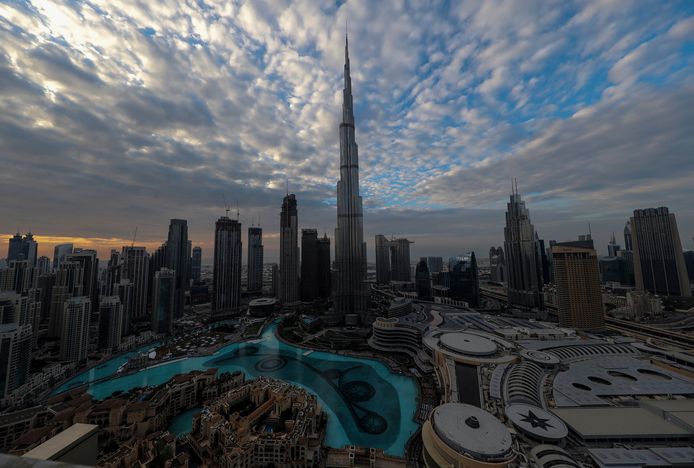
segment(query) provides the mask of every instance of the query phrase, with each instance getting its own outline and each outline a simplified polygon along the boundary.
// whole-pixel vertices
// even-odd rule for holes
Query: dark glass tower
[[[188,234],[187,221],[180,219],[172,219],[170,223],[167,242],[167,264],[168,268],[174,270],[175,274],[174,311],[174,317],[178,317],[182,316],[185,303],[185,292],[188,288],[189,284],[189,267],[188,263],[190,257],[188,241]]]
[[[331,290],[331,263],[330,240],[325,233],[323,237],[318,239],[318,259],[317,264],[318,296],[322,298],[326,298],[330,296]]]
[[[263,258],[262,229],[259,227],[248,227],[247,274],[248,292],[257,292],[262,290],[263,284]]]
[[[431,277],[428,266],[427,259],[422,257],[416,267],[415,273],[415,277],[417,293],[418,298],[424,300],[430,300],[432,295],[432,290]]]
[[[201,247],[197,246],[192,249],[191,266],[191,270],[192,280],[195,282],[199,282],[201,278],[201,263],[202,251]]]
[[[467,302],[470,307],[478,307],[480,294],[478,269],[474,252],[468,252],[468,253],[454,257],[449,258],[449,269],[448,273],[449,277],[450,295],[453,299],[460,300]]]
[[[285,304],[291,304],[299,301],[299,260],[298,237],[298,218],[297,201],[294,194],[287,194],[284,198],[282,206],[280,225],[280,269],[279,300]]]
[[[355,125],[348,50],[348,44],[346,39],[345,50],[343,105],[342,121],[339,127],[340,145],[340,179],[337,184],[337,227],[335,231],[335,254],[336,282],[334,286],[335,312],[341,319],[346,314],[358,314],[363,320],[368,310],[368,290],[365,282],[366,270],[366,246],[363,236],[363,220],[362,199],[359,193],[359,180],[358,149],[355,139]]]
[[[241,234],[241,223],[224,216],[218,219],[215,225],[215,242],[213,272],[214,289],[213,311],[223,311],[236,308],[240,305],[242,249]]]
[[[301,301],[314,301],[318,295],[318,234],[316,229],[302,229],[301,248]]]

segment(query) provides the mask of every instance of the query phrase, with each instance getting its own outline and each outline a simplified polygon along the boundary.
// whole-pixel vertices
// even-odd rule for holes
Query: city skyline
[[[503,209],[512,177],[517,177],[541,238],[571,239],[591,224],[599,253],[605,253],[611,231],[618,232],[635,209],[665,206],[677,214],[684,248],[692,248],[694,212],[687,200],[687,184],[694,172],[688,151],[694,142],[687,125],[694,117],[694,81],[692,75],[693,6],[684,2],[529,5],[521,7],[509,3],[461,4],[456,9],[437,4],[425,11],[400,11],[388,3],[368,11],[364,3],[350,2],[323,9],[310,4],[287,7],[267,4],[263,15],[257,5],[192,7],[148,12],[107,3],[99,8],[45,2],[34,8],[3,4],[2,15],[28,34],[21,39],[2,29],[2,74],[8,84],[0,93],[7,110],[0,128],[22,138],[2,134],[0,151],[7,157],[9,172],[3,190],[24,202],[1,207],[3,251],[15,229],[36,234],[41,254],[51,257],[46,237],[98,250],[100,258],[130,242],[137,225],[138,242],[152,251],[164,239],[166,222],[173,217],[188,219],[194,244],[202,246],[206,263],[211,257],[213,232],[208,228],[223,211],[223,195],[239,200],[244,225],[257,221],[266,231],[267,261],[277,260],[278,233],[272,229],[286,184],[302,200],[302,227],[332,232],[334,226],[334,188],[340,99],[341,37],[349,15],[354,88],[360,97],[355,108],[361,153],[367,255],[373,263],[373,236],[381,232],[413,240],[413,258],[472,250],[482,254],[502,240]],[[243,106],[253,109],[254,121],[236,121]],[[122,48],[132,42],[150,67]],[[53,177],[54,183],[29,183]]]

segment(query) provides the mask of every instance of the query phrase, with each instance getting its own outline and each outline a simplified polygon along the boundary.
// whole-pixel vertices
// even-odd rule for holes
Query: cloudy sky
[[[541,238],[567,240],[587,231],[588,222],[602,252],[613,229],[620,239],[624,223],[634,208],[666,205],[676,213],[684,246],[693,248],[694,221],[694,2],[627,0],[573,1],[275,1],[149,0],[33,1],[0,0],[0,256],[6,252],[8,236],[18,229],[39,235],[41,254],[52,253],[52,244],[74,238],[77,245],[99,248],[101,256],[129,241],[138,226],[137,244],[155,246],[165,239],[169,218],[187,218],[191,237],[209,259],[214,220],[224,213],[224,197],[233,207],[238,202],[244,227],[259,222],[264,228],[267,261],[276,260],[280,205],[287,185],[298,198],[300,227],[326,230],[331,237],[335,224],[335,189],[339,158],[338,141],[345,23],[348,27],[369,257],[373,261],[373,235],[381,233],[413,239],[412,255],[450,255],[472,249],[485,258],[490,246],[502,243],[505,205],[512,177],[516,177]]]

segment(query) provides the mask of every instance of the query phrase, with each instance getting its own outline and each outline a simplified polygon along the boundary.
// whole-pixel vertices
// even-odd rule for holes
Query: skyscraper
[[[5,324],[0,324],[0,399],[5,398],[9,393],[23,385],[28,380],[30,368],[31,354],[32,329],[31,325],[20,325],[16,323],[7,323]]]
[[[543,276],[542,259],[534,227],[529,219],[529,212],[516,189],[514,188],[507,205],[504,248],[507,270],[507,279],[508,301],[513,305],[530,308],[542,308],[543,304],[542,286],[544,281]]]
[[[192,249],[191,265],[191,269],[192,279],[195,282],[199,282],[201,279],[201,263],[202,251],[201,247],[197,246]]]
[[[280,281],[279,300],[285,304],[296,303],[299,299],[299,260],[298,237],[298,221],[297,202],[294,194],[287,194],[283,200],[280,224],[280,262],[279,271]]]
[[[18,231],[15,235],[9,238],[8,245],[7,261],[8,263],[13,260],[21,260],[25,259],[22,254],[23,246],[23,240],[21,235]]]
[[[117,350],[121,342],[123,319],[123,307],[119,296],[106,296],[101,299],[99,306],[99,325],[98,340],[99,348],[111,352]]]
[[[323,237],[318,239],[318,259],[317,263],[318,291],[318,296],[322,298],[328,298],[331,293],[331,278],[332,274],[331,269],[331,261],[330,240],[325,233]]]
[[[631,227],[631,222],[630,220],[626,222],[624,230],[624,234],[625,250],[629,251],[633,251],[633,241]]]
[[[233,220],[224,215],[215,222],[215,240],[213,270],[213,310],[218,312],[236,308],[240,305],[242,248],[241,235],[241,225],[237,220]]]
[[[659,208],[637,209],[631,219],[631,225],[633,240],[633,252],[636,287],[639,290],[646,290],[655,294],[691,297],[691,290],[684,260],[683,251],[674,214],[669,212],[665,206]]]
[[[70,362],[81,362],[86,361],[88,352],[89,331],[91,308],[91,301],[84,296],[70,298],[64,305],[62,325],[62,332],[60,336],[60,355],[62,360]]]
[[[363,220],[362,199],[359,193],[359,180],[358,149],[355,139],[355,125],[347,39],[346,39],[345,52],[343,103],[342,122],[339,127],[340,143],[340,179],[337,184],[337,226],[335,232],[335,257],[336,281],[334,294],[335,300],[335,314],[342,318],[346,314],[356,314],[363,318],[368,311],[368,292],[365,280],[366,272],[366,246],[363,236]]]
[[[403,281],[407,282],[411,281],[410,243],[413,243],[405,238],[399,238],[389,240],[390,250],[390,279],[394,281]]]
[[[600,329],[604,327],[604,312],[597,257],[592,240],[558,243],[551,247],[553,260],[555,284],[557,289],[559,322],[560,326],[588,330]]]
[[[13,260],[28,260],[31,267],[36,266],[38,244],[34,239],[32,233],[29,232],[23,237],[18,233],[9,239],[8,252],[7,259],[8,263]]]
[[[258,292],[262,290],[263,284],[263,256],[264,254],[262,240],[262,228],[253,226],[248,228],[248,240],[247,263],[247,291],[252,292]]]
[[[388,239],[382,234],[375,235],[375,247],[376,269],[376,280],[378,284],[387,284],[390,280],[390,247]]]
[[[301,276],[300,280],[301,294],[301,300],[306,302],[315,300],[318,295],[318,234],[316,229],[302,229],[301,246]]]
[[[61,262],[64,261],[67,255],[72,253],[73,249],[73,243],[66,243],[64,244],[59,244],[54,247],[53,269],[56,270],[59,268]]]
[[[38,268],[39,274],[45,274],[49,273],[52,269],[51,265],[51,261],[48,257],[44,256],[40,256],[37,260],[36,265],[37,270]]]
[[[128,315],[128,322],[131,319],[141,319],[147,316],[147,306],[149,299],[149,279],[150,257],[145,247],[139,246],[124,246],[122,249],[121,259],[122,263],[120,279],[128,279],[132,286],[133,301],[130,312],[125,311]]]
[[[122,319],[121,332],[122,336],[129,334],[133,313],[135,301],[135,289],[133,283],[127,279],[121,279],[120,283],[114,286],[113,294],[119,297],[122,307]]]
[[[120,282],[122,265],[121,258],[121,253],[112,248],[108,264],[105,271],[104,282],[101,287],[103,296],[110,296],[114,294],[114,289],[119,282]]]
[[[430,274],[434,274],[439,273],[443,271],[443,257],[427,257],[427,264]]]
[[[161,333],[169,335],[173,333],[173,327],[176,289],[176,273],[172,270],[164,267],[155,273],[154,278],[153,290],[151,327],[154,333]]]
[[[82,283],[82,294],[90,299],[92,308],[98,307],[98,271],[99,267],[98,264],[97,251],[89,249],[74,249],[73,253],[66,255],[66,262],[76,262],[80,264],[83,270]],[[93,310],[95,319],[97,310]]]
[[[476,259],[474,252],[467,252],[467,253],[449,258],[448,275],[449,279],[450,295],[453,299],[460,300],[467,302],[470,307],[478,307],[480,295],[478,269]]]
[[[499,246],[500,247],[491,247],[489,255],[490,267],[490,276],[492,281],[499,283],[504,283],[506,280],[506,267],[504,253],[503,248]]]
[[[415,273],[415,277],[417,293],[418,298],[424,300],[430,300],[432,296],[432,287],[431,276],[429,271],[427,259],[422,257],[416,267]]]
[[[182,316],[185,303],[185,293],[189,286],[189,267],[188,263],[190,258],[187,221],[182,219],[171,219],[169,227],[167,243],[167,267],[175,272],[174,318]]]
[[[621,248],[616,242],[616,240],[614,232],[613,232],[609,243],[608,244],[608,256],[611,257],[617,257],[617,254]]]
[[[73,297],[83,296],[83,282],[84,270],[81,262],[73,262],[65,260],[60,263],[59,268],[56,272],[55,279],[51,295],[51,304],[49,316],[49,325],[48,336],[54,338],[60,337],[63,330],[63,326],[66,302]]]

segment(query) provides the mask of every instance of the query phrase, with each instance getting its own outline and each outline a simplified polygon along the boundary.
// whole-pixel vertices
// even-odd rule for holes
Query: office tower
[[[121,264],[120,279],[122,280],[127,279],[132,284],[133,292],[133,299],[131,311],[128,315],[130,320],[136,320],[141,319],[147,316],[147,308],[149,297],[150,256],[147,252],[145,247],[139,246],[123,246],[121,254]]]
[[[376,269],[376,280],[378,284],[387,284],[390,280],[390,245],[388,239],[382,234],[375,235],[375,247]]]
[[[263,283],[263,264],[264,248],[262,242],[262,228],[253,226],[248,228],[247,272],[247,291],[252,292],[258,292],[262,291]]]
[[[188,264],[190,256],[188,241],[188,229],[186,220],[178,219],[172,219],[170,223],[167,242],[167,267],[175,272],[175,282],[174,317],[178,317],[182,316],[185,303],[185,293],[189,286],[189,282],[188,278],[189,268]]]
[[[403,281],[407,282],[411,281],[410,245],[411,242],[407,239],[403,238],[389,240],[390,250],[390,259],[391,263],[390,270],[390,279],[393,281]]]
[[[61,360],[71,362],[81,362],[86,361],[88,352],[89,332],[91,309],[91,301],[84,296],[70,298],[64,305],[62,325],[62,332],[60,335],[60,352]]]
[[[166,240],[153,252],[149,259],[148,276],[147,299],[147,306],[151,308],[153,301],[154,280],[156,272],[162,268],[167,267],[168,250]]]
[[[40,274],[46,274],[51,272],[52,268],[51,264],[51,260],[48,257],[44,256],[40,256],[37,260],[36,266],[39,273]]]
[[[218,312],[236,308],[240,306],[242,256],[241,223],[222,215],[215,223],[215,238],[213,272],[213,310]]]
[[[625,250],[629,251],[633,251],[633,242],[631,226],[631,222],[630,220],[626,222],[624,230],[624,234]]]
[[[448,267],[449,291],[451,298],[467,302],[470,307],[477,307],[479,303],[480,292],[479,287],[479,277],[476,259],[474,252],[467,252],[467,253],[450,258]]]
[[[118,284],[114,285],[113,293],[119,297],[122,308],[122,319],[121,330],[122,336],[129,335],[132,320],[135,301],[135,288],[132,282],[127,279],[122,279]]]
[[[499,283],[504,283],[506,280],[506,267],[503,248],[499,246],[500,247],[491,247],[489,255],[490,267],[490,280]]]
[[[324,236],[318,239],[318,252],[317,269],[318,291],[318,296],[321,298],[326,298],[330,297],[331,291],[331,275],[332,277],[331,266],[330,240],[325,233]]]
[[[18,232],[13,236],[9,240],[7,259],[8,263],[13,260],[27,260],[32,268],[36,266],[38,245],[34,239],[32,233],[27,233],[23,238]]]
[[[29,260],[13,260],[9,262],[9,267],[3,270],[0,280],[0,290],[12,290],[18,293],[22,293],[27,291],[32,288],[36,287],[39,274],[38,269],[31,267]]]
[[[631,219],[631,227],[633,239],[633,252],[636,289],[649,291],[654,294],[691,297],[691,292],[681,244],[674,213],[670,213],[666,207],[659,208],[637,209]]]
[[[96,317],[98,302],[98,285],[97,281],[98,277],[98,260],[96,251],[89,249],[74,249],[72,254],[66,255],[66,262],[76,262],[80,264],[83,270],[82,283],[82,294],[90,299],[93,308],[94,320]]]
[[[603,329],[605,321],[597,256],[593,246],[593,241],[578,241],[558,243],[552,247],[555,283],[557,289],[559,326],[587,330]]]
[[[283,200],[280,224],[280,262],[279,271],[280,281],[279,300],[285,304],[296,303],[299,299],[299,277],[298,221],[297,202],[294,194],[287,194]]]
[[[316,229],[302,229],[301,248],[301,271],[300,286],[301,300],[306,302],[315,300],[318,295],[318,234]]]
[[[416,267],[415,273],[415,277],[417,293],[418,298],[424,300],[430,300],[432,296],[432,286],[431,275],[429,271],[427,259],[422,257]]]
[[[0,324],[0,399],[6,398],[10,393],[23,385],[28,381],[30,368],[31,354],[31,346],[32,334],[31,325],[20,325],[16,323],[8,323],[4,324]]]
[[[63,318],[66,302],[73,297],[83,296],[83,284],[84,270],[81,263],[64,260],[60,263],[59,268],[55,273],[55,278],[51,293],[51,305],[49,315],[49,325],[48,336],[54,338],[58,338],[62,332],[63,328]]]
[[[548,253],[545,247],[544,240],[540,239],[536,232],[535,236],[537,247],[537,249],[540,255],[541,271],[541,275],[542,285],[549,283],[551,279],[550,262]]]
[[[337,184],[337,226],[335,232],[335,257],[336,279],[334,295],[335,301],[334,310],[336,315],[341,318],[348,314],[356,314],[363,318],[368,311],[368,292],[366,282],[366,246],[363,235],[363,220],[362,199],[359,193],[358,147],[355,140],[355,124],[347,39],[345,49],[343,108],[342,122],[339,127],[340,143],[340,179]]]
[[[120,282],[122,270],[122,264],[121,253],[114,249],[111,249],[110,257],[103,277],[103,283],[101,286],[101,295],[106,296],[110,296],[114,294],[114,289],[119,282]]]
[[[121,342],[123,319],[123,307],[119,296],[106,296],[101,299],[99,306],[99,320],[98,341],[99,349],[105,350],[110,352],[117,351]]]
[[[613,232],[609,243],[608,244],[608,256],[611,257],[617,257],[617,253],[620,251],[621,247],[617,244],[616,245],[616,240],[614,232]]]
[[[515,186],[507,205],[504,248],[506,262],[508,299],[509,303],[513,305],[530,308],[543,308],[542,286],[544,281],[543,276],[542,261],[534,227],[529,219],[529,212]]]
[[[50,310],[52,299],[52,290],[55,284],[56,276],[54,273],[44,275],[40,275],[37,282],[37,288],[39,288],[41,292],[40,300],[41,304],[41,321],[48,319],[50,315]]]
[[[176,273],[172,270],[164,267],[155,273],[153,289],[152,312],[151,325],[154,333],[160,333],[170,335],[173,333],[173,327],[176,287]]]
[[[13,260],[21,260],[25,259],[22,254],[23,246],[23,240],[21,235],[18,231],[14,236],[9,238],[8,246],[7,261],[8,263]]]
[[[64,244],[59,244],[54,247],[53,268],[56,271],[59,267],[61,262],[63,262],[68,254],[71,254],[73,250],[73,243],[66,243]]]
[[[201,265],[202,251],[201,247],[197,246],[192,249],[191,266],[191,270],[192,280],[195,282],[199,282],[201,279]]]

